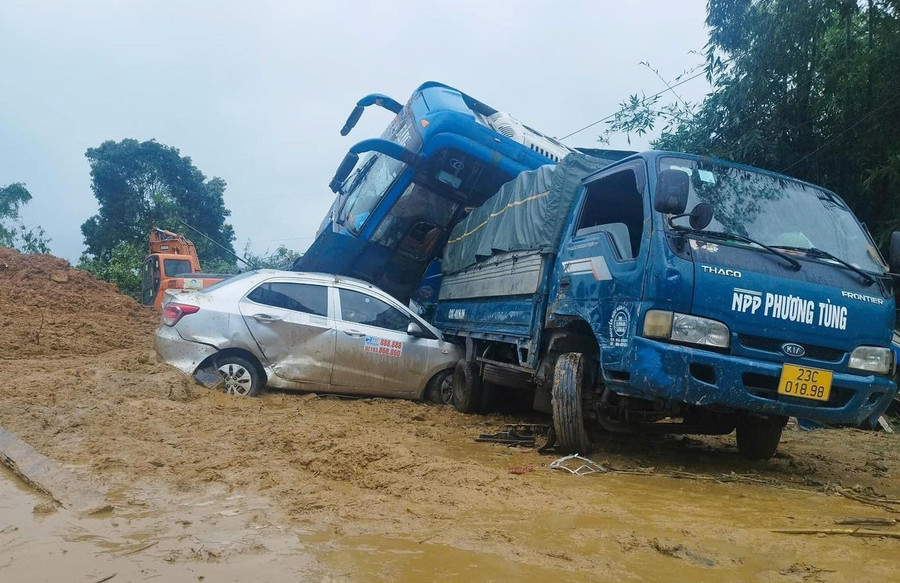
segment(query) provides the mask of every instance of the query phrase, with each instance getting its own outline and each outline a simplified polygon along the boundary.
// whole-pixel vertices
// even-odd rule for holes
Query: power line
[[[883,109],[899,96],[900,94],[895,93],[879,106],[860,118],[852,124],[846,127],[840,132],[829,139],[820,146],[780,171],[783,174],[795,166],[822,150],[832,142],[842,136],[862,123],[879,111]]]
[[[579,133],[597,125],[614,117],[618,114],[624,112],[626,108],[620,108],[619,110],[600,119],[558,139],[560,141],[565,140]],[[701,71],[670,86],[667,85],[666,89],[660,91],[648,97],[644,99],[652,99],[660,96],[665,93],[671,91],[675,88],[701,76],[705,75],[705,71]]]

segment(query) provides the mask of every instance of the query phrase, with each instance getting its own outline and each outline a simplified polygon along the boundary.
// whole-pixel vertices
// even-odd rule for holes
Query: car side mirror
[[[424,336],[424,332],[419,324],[411,321],[407,327],[407,334],[411,336],[419,337]]]
[[[888,257],[889,267],[891,273],[900,273],[900,232],[894,231],[891,236]]]
[[[680,170],[669,169],[658,172],[654,201],[654,209],[659,212],[671,215],[679,215],[684,213],[686,208],[690,189],[690,177],[687,173]]]

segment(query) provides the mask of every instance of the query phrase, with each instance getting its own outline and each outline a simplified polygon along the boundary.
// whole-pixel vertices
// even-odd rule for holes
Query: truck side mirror
[[[888,259],[890,271],[892,273],[900,273],[900,232],[894,231],[891,236],[889,250]]]
[[[667,169],[659,171],[657,180],[654,201],[654,209],[659,212],[671,215],[679,215],[685,213],[690,187],[690,176],[681,170]]]
[[[699,230],[705,229],[710,223],[713,217],[713,209],[708,203],[702,202],[696,205],[692,210],[689,216],[689,223],[692,229]]]

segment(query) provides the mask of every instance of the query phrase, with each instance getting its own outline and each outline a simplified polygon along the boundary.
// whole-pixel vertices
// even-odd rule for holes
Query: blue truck
[[[371,282],[401,300],[415,302],[445,335],[467,349],[452,377],[454,406],[465,413],[488,409],[498,393],[529,401],[535,410],[551,413],[558,446],[570,452],[588,452],[591,442],[587,428],[597,426],[610,431],[726,434],[736,430],[738,450],[748,458],[763,459],[773,456],[789,415],[826,423],[855,424],[875,421],[896,393],[891,335],[895,318],[891,277],[869,234],[835,193],[788,177],[721,161],[679,153],[574,150],[452,87],[430,81],[419,87],[405,105],[378,93],[361,98],[341,132],[346,136],[369,105],[378,105],[396,114],[381,138],[363,140],[350,148],[330,185],[337,196],[311,247],[292,268],[353,276]],[[900,234],[891,244],[892,268],[900,259]]]
[[[443,256],[443,278],[434,322],[447,336],[466,346],[466,358],[457,365],[453,379],[453,402],[461,411],[476,411],[499,386],[527,392],[535,409],[552,414],[557,443],[566,451],[585,452],[591,447],[587,426],[594,424],[610,431],[726,434],[736,430],[739,453],[754,460],[773,456],[789,415],[835,425],[874,422],[896,394],[894,352],[890,349],[895,312],[891,277],[869,234],[837,195],[822,188],[775,173],[688,154],[653,151],[630,156],[611,164],[574,152],[557,164],[520,174],[458,224],[451,233]]]

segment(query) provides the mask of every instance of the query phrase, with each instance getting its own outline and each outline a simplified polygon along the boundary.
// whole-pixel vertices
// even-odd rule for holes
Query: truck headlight
[[[730,332],[727,326],[720,322],[705,318],[674,312],[658,310],[649,310],[645,315],[643,336],[651,338],[661,338],[683,343],[722,348],[728,348],[730,344]]]
[[[892,374],[895,363],[894,352],[889,348],[869,346],[858,346],[851,354],[849,362],[849,368],[881,374]]]

